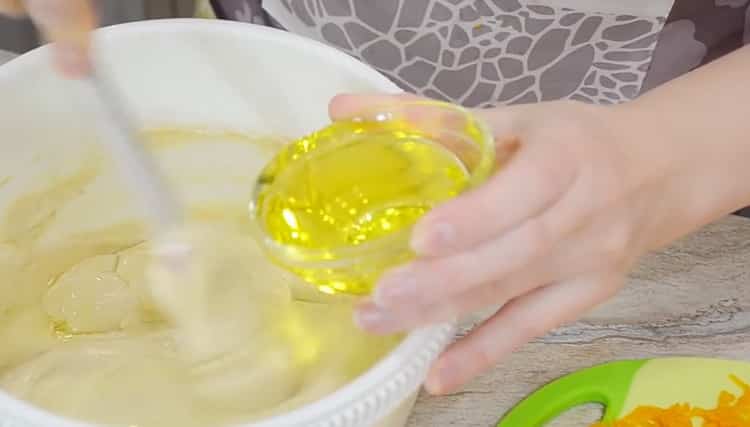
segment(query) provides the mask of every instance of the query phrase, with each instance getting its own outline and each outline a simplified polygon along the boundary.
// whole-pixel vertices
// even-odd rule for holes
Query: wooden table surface
[[[646,257],[631,274],[628,284],[617,298],[591,313],[578,323],[559,329],[546,337],[528,345],[456,395],[444,397],[421,396],[408,427],[490,427],[495,425],[501,415],[521,399],[545,383],[572,371],[616,359],[645,358],[667,356],[707,356],[750,359],[750,218],[730,217],[709,226],[663,251]],[[601,408],[591,406],[573,410],[554,422],[551,426],[587,426],[601,415]],[[461,328],[460,336],[479,321],[478,317]]]

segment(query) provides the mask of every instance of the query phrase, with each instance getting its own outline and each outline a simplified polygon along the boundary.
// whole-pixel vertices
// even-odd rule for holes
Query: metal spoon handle
[[[170,229],[182,221],[182,210],[180,204],[172,192],[151,155],[147,152],[131,117],[115,87],[95,67],[88,80],[98,101],[104,120],[100,120],[104,137],[100,139],[106,147],[121,170],[123,177],[135,195],[140,198],[149,223],[156,233]]]

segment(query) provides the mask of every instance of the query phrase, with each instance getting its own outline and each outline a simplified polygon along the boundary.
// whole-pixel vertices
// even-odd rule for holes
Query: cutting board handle
[[[541,427],[571,409],[584,404],[595,403],[604,405],[605,409],[604,421],[612,421],[620,415],[631,384],[636,373],[646,361],[620,361],[592,367],[572,373],[544,386],[522,401],[502,418],[497,427]]]

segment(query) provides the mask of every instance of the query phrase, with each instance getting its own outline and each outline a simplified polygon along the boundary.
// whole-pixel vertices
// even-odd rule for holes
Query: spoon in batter
[[[98,67],[92,65],[92,70],[87,80],[99,105],[100,118],[99,123],[104,136],[99,139],[111,156],[134,195],[140,199],[151,236],[158,244],[152,251],[151,277],[150,290],[159,301],[162,309],[179,323],[179,327],[189,330],[187,335],[204,335],[198,333],[204,326],[201,321],[204,316],[199,316],[190,323],[184,321],[183,311],[186,301],[198,299],[192,305],[200,306],[206,290],[205,266],[194,257],[194,238],[192,230],[188,234],[184,221],[184,209],[174,195],[151,155],[147,152],[133,119],[117,88]]]
[[[268,300],[257,296],[266,293],[270,295],[281,290],[274,288],[250,287],[253,268],[242,261],[240,247],[228,246],[220,230],[190,226],[185,222],[184,210],[142,142],[130,114],[115,85],[107,79],[101,68],[94,67],[88,82],[93,88],[103,114],[101,122],[105,137],[100,139],[116,162],[132,191],[141,199],[153,239],[151,250],[154,256],[149,271],[149,289],[161,310],[180,332],[180,350],[187,359],[198,364],[234,353],[247,342],[262,341],[259,333],[248,327],[253,324],[264,324],[255,317],[270,320],[269,308],[250,304],[257,300]],[[278,309],[285,299],[277,296],[270,301],[277,301],[272,306]],[[233,300],[238,304],[232,305],[225,302]],[[221,301],[219,310],[213,309]]]
[[[114,85],[106,77],[99,67],[93,66],[88,80],[99,103],[103,118],[100,122],[105,137],[100,139],[114,159],[134,194],[140,198],[152,232],[156,235],[173,229],[182,223],[183,210],[152,158],[146,151],[129,112]]]

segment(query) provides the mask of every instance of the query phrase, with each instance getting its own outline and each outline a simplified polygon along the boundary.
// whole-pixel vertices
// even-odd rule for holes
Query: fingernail
[[[380,310],[372,304],[365,304],[355,309],[355,322],[362,330],[370,330],[377,329],[384,321],[386,316],[384,312]]]
[[[386,274],[375,289],[373,297],[373,301],[377,307],[391,307],[413,299],[417,296],[418,290],[414,273],[410,267],[404,267]]]
[[[411,247],[417,254],[426,255],[437,252],[443,247],[448,246],[454,241],[456,232],[454,227],[450,224],[446,223],[439,223],[422,228],[417,227],[411,241]]]
[[[438,395],[442,394],[443,387],[441,379],[442,371],[441,365],[440,361],[437,361],[431,370],[425,382],[424,386],[428,393],[434,395]]]
[[[350,101],[356,97],[356,94],[350,93],[340,93],[330,100],[330,114],[334,120],[349,119],[352,114],[356,113],[355,111],[351,111]]]

